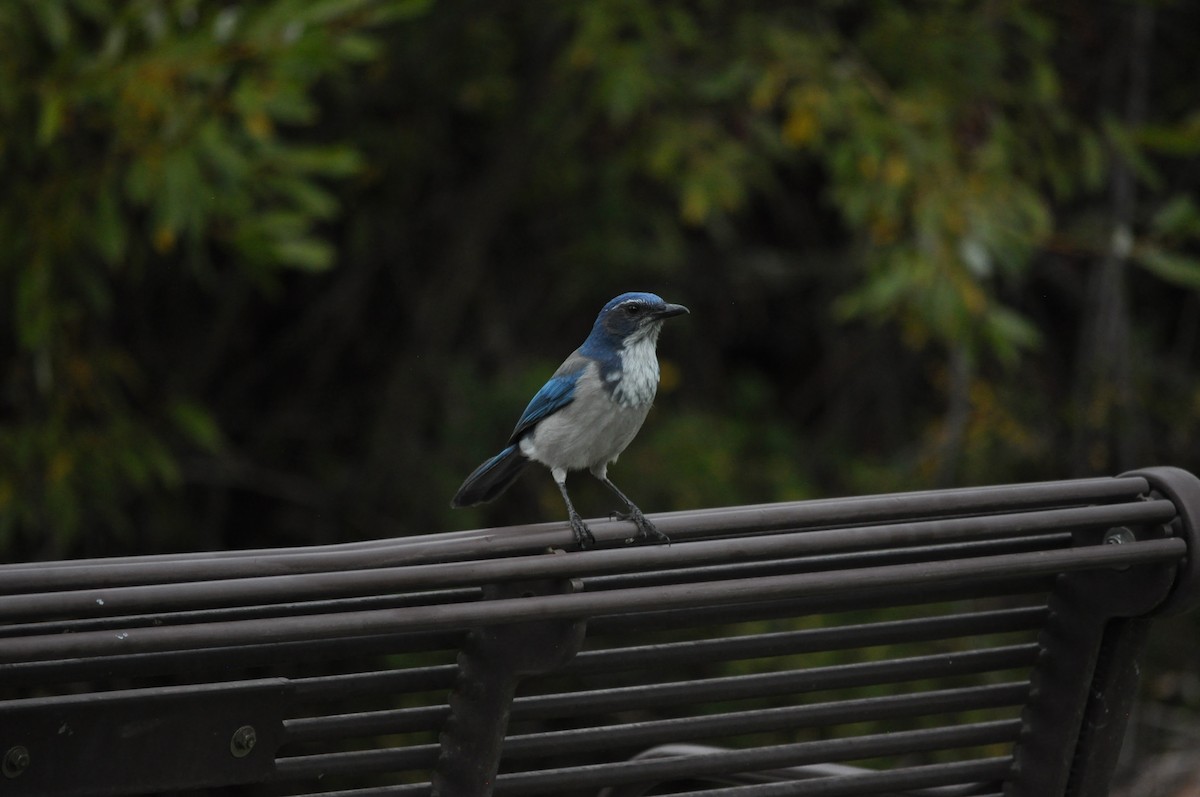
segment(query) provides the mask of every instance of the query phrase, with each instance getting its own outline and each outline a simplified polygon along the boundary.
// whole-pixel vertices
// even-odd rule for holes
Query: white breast
[[[628,342],[619,353],[622,364],[620,378],[613,391],[613,396],[621,406],[641,408],[649,406],[654,401],[660,376],[659,364],[656,353],[656,334],[651,334]]]

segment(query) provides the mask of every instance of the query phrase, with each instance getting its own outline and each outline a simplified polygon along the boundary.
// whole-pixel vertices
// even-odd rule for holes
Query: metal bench
[[[1179,469],[1155,468],[1115,477],[678,512],[654,517],[673,545],[625,547],[626,523],[593,521],[599,549],[571,552],[571,531],[559,523],[320,547],[0,565],[0,795],[98,795],[164,793],[375,795],[707,795],[1102,795],[1107,791],[1136,687],[1138,654],[1153,617],[1192,608],[1197,600],[1200,480]]]

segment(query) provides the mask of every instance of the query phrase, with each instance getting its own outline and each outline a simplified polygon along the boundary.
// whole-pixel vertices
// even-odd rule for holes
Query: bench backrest
[[[718,794],[1104,795],[1136,685],[1136,657],[1154,615],[1190,609],[1198,598],[1196,556],[1200,482],[1181,470],[1162,467],[1117,477],[681,512],[654,517],[673,545],[624,547],[625,524],[595,520],[600,549],[574,552],[564,523],[312,548],[142,557],[0,566],[0,793],[10,796],[134,794],[240,786],[238,794],[409,795],[595,795],[621,797],[661,792]]]

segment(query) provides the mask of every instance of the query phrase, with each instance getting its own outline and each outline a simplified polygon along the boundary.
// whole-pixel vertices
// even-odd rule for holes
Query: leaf
[[[683,221],[692,226],[697,226],[704,222],[711,210],[711,203],[709,194],[702,180],[695,177],[689,177],[685,181],[681,191],[680,204],[680,215]]]
[[[38,145],[45,147],[51,144],[57,136],[61,127],[64,113],[64,98],[52,88],[43,92],[42,102],[36,137]]]
[[[334,261],[334,249],[329,243],[312,237],[307,237],[276,243],[274,247],[275,255],[282,264],[309,271],[322,271],[328,269]]]
[[[1164,281],[1193,290],[1200,290],[1200,259],[1174,252],[1168,252],[1153,246],[1137,247],[1133,253],[1134,262]]]
[[[1146,185],[1155,190],[1160,190],[1163,181],[1160,174],[1139,147],[1134,132],[1118,120],[1110,118],[1106,120],[1103,126],[1109,142],[1122,160],[1138,177]]]
[[[327,146],[325,147],[293,147],[281,156],[286,165],[301,172],[319,174],[332,177],[343,177],[355,174],[362,168],[362,159],[357,151],[347,146]]]
[[[1173,239],[1200,239],[1200,208],[1188,194],[1177,194],[1166,202],[1154,215],[1151,224],[1157,235]]]
[[[1176,125],[1147,125],[1137,131],[1136,138],[1143,147],[1160,154],[1184,158],[1193,157],[1200,153],[1200,125],[1195,118]]]
[[[198,447],[210,452],[215,452],[223,446],[224,440],[221,430],[214,417],[207,409],[195,402],[180,400],[169,405],[168,411],[177,430]]]
[[[315,218],[324,219],[333,216],[338,207],[337,200],[329,193],[313,182],[298,178],[296,179],[282,179],[278,181],[278,185],[282,192],[303,212]]]
[[[381,48],[379,44],[374,38],[358,35],[348,35],[340,38],[337,42],[338,51],[342,58],[348,61],[368,61],[377,57]]]
[[[914,279],[909,270],[899,266],[899,262],[893,262],[890,267],[877,271],[859,288],[838,298],[833,304],[833,314],[836,319],[844,321],[862,317],[869,317],[880,319],[896,312],[905,298],[909,296],[914,289]]]
[[[164,161],[161,176],[160,192],[156,210],[161,225],[176,234],[185,229],[197,229],[204,198],[202,192],[205,184],[201,170],[196,161],[194,151],[189,148],[181,148],[170,153]]]
[[[47,39],[54,49],[62,50],[69,44],[71,37],[71,24],[66,4],[59,2],[37,2],[28,5],[35,11],[39,22]]]
[[[1032,322],[1012,309],[993,304],[986,318],[986,335],[988,344],[1003,364],[1011,366],[1015,364],[1022,350],[1035,348],[1041,341],[1041,334]]]
[[[427,12],[432,4],[433,0],[394,0],[377,11],[380,21],[389,21],[412,18]]]
[[[626,125],[652,100],[655,88],[655,82],[646,63],[640,45],[626,44],[613,48],[599,82],[599,94],[605,103],[610,122],[618,128]]]

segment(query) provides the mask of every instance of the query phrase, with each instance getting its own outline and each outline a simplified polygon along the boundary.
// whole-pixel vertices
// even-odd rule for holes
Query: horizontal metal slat
[[[0,626],[0,637],[80,632],[137,626],[162,625],[178,625],[201,622],[225,622],[246,619],[258,619],[306,614],[313,615],[350,611],[393,610],[419,605],[460,603],[479,600],[482,594],[479,587],[435,592],[393,593],[313,601],[245,605],[184,611],[167,611],[165,605],[159,607],[163,611],[154,611],[153,602],[135,607],[138,611],[153,611],[149,614],[114,614],[77,619],[59,619],[46,622],[23,622],[19,624]],[[68,617],[81,615],[77,605],[66,599],[58,612],[52,608],[56,599],[73,593],[39,593],[32,595],[0,596],[0,608],[12,601],[6,621],[38,619],[38,615],[28,614],[18,618],[17,614],[33,608],[26,600],[33,599],[46,611],[40,617]],[[110,607],[104,598],[94,598],[105,603],[96,605],[97,612],[130,606]],[[218,585],[227,585],[232,582],[209,582]],[[181,584],[172,586],[189,587],[194,585]],[[126,589],[158,589],[135,587]]]
[[[1069,532],[1061,532],[1030,536],[912,546],[770,559],[645,572],[633,572],[587,577],[586,581],[590,590],[623,588],[653,584],[679,583],[688,581],[770,576],[785,573],[813,573],[840,569],[987,556],[1071,547],[1073,537]]]
[[[232,668],[264,666],[291,661],[327,661],[402,653],[459,650],[465,632],[453,631],[359,637],[347,636],[333,642],[323,639],[196,648],[147,653],[134,653],[99,657],[58,659],[0,664],[0,682],[7,686],[49,685],[107,678],[153,676],[185,670],[219,680]]]
[[[309,792],[301,793],[309,797],[430,797],[432,789],[431,784],[427,783],[419,783],[415,784],[400,784],[385,786],[357,788],[333,791],[325,791],[313,793]]]
[[[705,519],[754,513],[770,513],[773,507],[780,506],[790,509],[793,517],[807,526],[844,526],[895,519],[1025,511],[1038,508],[1110,503],[1135,500],[1149,492],[1149,483],[1142,477],[1123,476],[956,488],[841,498],[818,499],[784,504],[765,504],[702,510],[700,514]],[[655,517],[692,519],[689,512],[676,512]]]
[[[577,691],[567,693],[518,697],[513,701],[512,718],[544,718],[676,705],[683,703],[724,701],[919,680],[985,672],[1016,670],[1031,666],[1037,654],[1038,645],[1031,643],[964,652],[947,653],[793,670]]]
[[[362,775],[392,772],[431,770],[435,765],[441,749],[438,745],[428,744],[403,747],[280,757],[275,760],[275,780],[296,780],[330,778],[345,775]]]
[[[850,591],[897,588],[920,583],[924,589],[937,585],[975,583],[987,580],[1008,580],[1018,576],[1179,561],[1187,554],[1187,543],[1176,538],[1126,544],[1007,555],[978,559],[899,565],[844,571],[647,588],[484,601],[476,603],[413,607],[407,610],[354,612],[307,617],[290,617],[152,628],[133,628],[119,634],[95,632],[23,639],[0,639],[0,662],[26,661],[203,647],[218,639],[226,643],[279,642],[322,637],[336,640],[347,635],[396,633],[540,619],[567,619],[651,607],[678,608]]]
[[[976,710],[1021,706],[1028,695],[1029,683],[1014,682],[1004,684],[929,691],[917,693],[832,701],[802,705],[647,721],[511,736],[504,741],[504,761],[509,762],[522,757],[562,755],[613,748],[648,747],[660,744],[819,726],[833,726],[906,717],[937,715]]]
[[[564,673],[610,672],[642,666],[662,667],[670,664],[700,661],[723,661],[865,647],[898,643],[937,640],[1038,629],[1046,621],[1047,609],[1039,606],[996,610],[790,631],[714,638],[583,651],[562,668]]]
[[[1021,726],[1019,719],[974,723],[945,728],[925,729],[755,748],[671,759],[653,759],[589,765],[531,772],[501,774],[496,778],[495,791],[496,795],[557,793],[565,788],[584,789],[676,777],[683,773],[692,778],[833,761],[846,761],[939,750],[969,748],[1015,741]]]
[[[674,609],[643,609],[639,611],[598,615],[588,620],[588,634],[593,637],[621,635],[660,630],[664,628],[683,629],[874,609],[884,606],[894,609],[903,608],[919,612],[931,608],[937,612],[939,604],[1002,598],[1032,605],[1043,606],[1056,574],[1015,575],[1012,579],[926,585],[916,594],[911,586],[901,585],[864,591],[831,592],[737,604],[722,604]]]
[[[449,706],[442,704],[426,706],[288,719],[284,721],[284,736],[287,743],[323,741],[348,738],[438,730],[449,714]]]
[[[300,700],[312,702],[332,700],[366,694],[417,692],[451,687],[457,675],[457,665],[447,664],[399,669],[393,669],[296,678],[291,681],[294,692]]]

